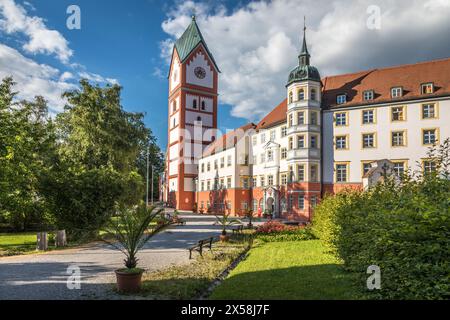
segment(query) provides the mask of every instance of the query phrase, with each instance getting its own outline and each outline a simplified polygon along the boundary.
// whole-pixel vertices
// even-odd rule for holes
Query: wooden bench
[[[240,224],[242,225],[231,226],[230,229],[231,229],[233,234],[238,233],[243,233],[244,225]]]
[[[212,244],[214,240],[214,237],[209,238],[198,241],[198,243],[197,244],[187,249],[190,251],[189,259],[192,259],[192,251],[196,251],[199,252],[200,256],[202,256],[203,248],[205,247],[209,247],[210,251],[212,251]]]

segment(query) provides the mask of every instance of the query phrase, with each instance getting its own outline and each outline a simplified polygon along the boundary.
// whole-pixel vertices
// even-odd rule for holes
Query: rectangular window
[[[265,155],[263,152],[260,156],[260,161],[261,165],[263,163],[265,163]]]
[[[209,179],[207,182],[207,190],[210,191],[211,189],[211,182]]]
[[[261,187],[265,187],[265,178],[266,177],[262,176],[260,178],[260,185]]]
[[[293,137],[289,137],[288,143],[289,149],[290,150],[292,150],[294,148],[293,143]]]
[[[436,163],[434,161],[428,160],[423,160],[423,170],[425,174],[430,173],[436,172]]]
[[[255,156],[257,155],[253,156],[253,165],[256,165],[257,163],[257,156]]]
[[[241,209],[243,210],[247,210],[248,208],[248,203],[246,201],[242,201],[241,204]]]
[[[434,87],[433,83],[426,83],[421,85],[421,93],[424,94],[430,94],[434,93]]]
[[[221,178],[220,181],[220,188],[225,188],[226,187],[225,184],[224,178]]]
[[[265,143],[266,141],[266,137],[265,133],[262,133],[261,136],[260,140],[261,138],[261,144]]]
[[[277,131],[274,130],[270,131],[270,141],[272,141],[272,142],[276,140],[276,132]]]
[[[393,98],[397,98],[402,97],[403,93],[402,87],[395,87],[391,89],[391,97]]]
[[[372,167],[371,163],[363,163],[362,166],[362,172],[363,170],[362,174],[363,176],[367,174],[370,170]]]
[[[232,157],[230,154],[227,158],[227,166],[230,167],[232,166]]]
[[[291,127],[293,126],[293,114],[291,114],[293,113],[289,114],[288,121],[288,126]]]
[[[205,191],[204,187],[205,187],[204,181],[201,181],[201,190],[199,191]]]
[[[305,209],[305,197],[303,195],[299,195],[298,198],[298,209],[303,210]]]
[[[317,136],[313,135],[310,138],[310,148],[317,149],[318,147]]]
[[[297,147],[298,149],[302,149],[305,148],[305,136],[301,135],[297,136]]]
[[[286,126],[283,126],[281,129],[281,137],[285,137],[287,134],[287,130]]]
[[[269,175],[268,178],[268,185],[272,186],[273,184],[274,186],[274,180],[272,175]]]
[[[310,201],[310,208],[314,208],[316,207],[318,203],[318,199],[317,196],[311,196]]]
[[[282,185],[286,185],[287,183],[287,175],[285,174],[281,174],[281,183]]]
[[[311,165],[310,170],[310,181],[313,182],[317,182],[318,180],[318,166],[316,165]]]
[[[375,111],[373,110],[363,110],[362,113],[362,123],[365,124],[374,124],[375,122]]]
[[[207,164],[207,171],[209,172],[211,170],[211,166],[209,161]]]
[[[248,189],[249,187],[249,179],[247,178],[243,178],[242,181],[243,187],[244,189]]]
[[[287,158],[287,150],[286,148],[282,148],[281,151],[281,159],[283,160]]]
[[[341,183],[347,182],[348,172],[348,164],[336,164],[335,173],[336,171],[336,182]]]
[[[269,150],[267,154],[268,163],[269,162],[270,162],[274,160],[273,154],[274,154],[272,150]]]
[[[232,181],[231,177],[227,177],[227,188],[230,189],[232,188]]]
[[[363,92],[363,100],[365,101],[369,101],[374,99],[374,91],[372,90],[368,90]]]
[[[394,163],[393,168],[394,171],[397,176],[402,177],[404,175],[406,168],[406,162],[404,161],[400,161],[398,162],[392,162]]]
[[[305,112],[303,111],[297,113],[297,121],[298,125],[302,125],[305,124]]]
[[[422,130],[423,134],[422,133],[423,140],[423,144],[426,145],[431,145],[436,144],[438,140],[437,135],[437,129],[426,129]]]
[[[293,182],[294,180],[294,170],[293,166],[289,166],[288,169],[289,174],[288,177],[288,182]]]
[[[406,146],[406,136],[405,131],[396,131],[391,133],[391,146],[393,147]]]
[[[422,119],[432,119],[437,118],[436,105],[433,103],[429,104],[423,104],[422,107]]]
[[[292,210],[293,208],[293,195],[289,195],[288,200],[288,210]]]
[[[391,121],[406,121],[405,108],[404,106],[400,106],[398,107],[392,107],[391,110]]]
[[[338,95],[337,98],[337,103],[338,105],[343,104],[345,104],[347,102],[346,99],[346,95],[344,94],[340,95]]]
[[[252,142],[253,146],[256,146],[257,144],[257,136],[253,136],[252,138]]]
[[[215,160],[214,163],[214,170],[217,170],[218,168],[218,160]]]
[[[303,165],[298,165],[297,168],[297,181],[301,182],[305,181],[305,165],[301,164]]]
[[[255,189],[257,186],[257,178],[253,177],[252,180],[252,185]]]
[[[205,165],[203,162],[201,165],[201,172],[204,173],[205,171]]]
[[[335,144],[336,150],[346,150],[347,148],[347,136],[336,136],[335,140]]]
[[[342,112],[340,113],[336,113],[335,116],[335,122],[336,126],[347,126],[347,114],[346,112]]]
[[[220,161],[220,168],[224,168],[225,166],[225,159],[223,156]]]
[[[317,125],[318,123],[318,117],[317,112],[311,112],[310,115],[310,124],[313,125]]]
[[[365,148],[374,148],[376,147],[375,142],[375,134],[373,133],[362,134],[362,147]]]

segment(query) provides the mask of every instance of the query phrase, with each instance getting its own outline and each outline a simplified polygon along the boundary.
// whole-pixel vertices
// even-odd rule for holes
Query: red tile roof
[[[244,133],[251,129],[255,129],[256,125],[252,123],[249,123],[245,125],[220,137],[209,145],[206,148],[203,153],[203,157],[209,156],[216,153],[223,151],[235,146]]]
[[[360,105],[385,103],[423,98],[450,95],[450,58],[438,60],[371,70],[349,74],[327,77],[322,80],[323,84],[322,103],[323,108],[343,107]],[[432,94],[426,95],[421,94],[421,84],[433,82],[436,91]],[[391,98],[391,87],[403,87],[403,96],[398,98]],[[374,99],[370,101],[363,101],[363,92],[367,90],[374,90]],[[340,105],[336,105],[336,99],[339,94],[347,94],[347,103]]]
[[[260,130],[268,128],[280,123],[286,121],[287,113],[287,99],[286,99],[282,102],[276,107],[266,116],[260,121],[256,128],[258,130]]]

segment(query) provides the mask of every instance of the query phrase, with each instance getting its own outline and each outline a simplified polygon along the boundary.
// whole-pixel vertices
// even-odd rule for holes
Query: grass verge
[[[8,256],[22,254],[28,252],[34,251],[36,249],[36,245],[37,233],[30,232],[28,233],[0,233],[0,257],[4,256]]]
[[[144,274],[142,292],[139,294],[148,298],[159,299],[174,299],[179,300],[194,299],[201,295],[220,274],[247,249],[248,245],[247,237],[243,236],[233,236],[228,243],[224,243],[218,242],[214,243],[212,253],[208,250],[204,251],[203,258],[198,256],[195,261],[188,265],[174,266],[167,269],[155,272]]]
[[[305,241],[277,242],[264,243],[260,242],[249,251],[248,257],[233,270],[224,282],[215,289],[209,299],[226,300],[252,299],[301,300],[332,299],[358,299],[360,288],[355,287],[356,280],[355,275],[347,272],[343,269],[341,262],[327,252],[320,240],[309,240]]]

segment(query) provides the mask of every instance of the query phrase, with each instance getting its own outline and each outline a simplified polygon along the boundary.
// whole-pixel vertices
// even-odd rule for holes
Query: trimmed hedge
[[[310,228],[303,227],[288,226],[278,221],[273,220],[268,222],[257,228],[256,233],[257,239],[263,242],[295,241],[310,240],[316,239]]]
[[[381,267],[381,290],[367,291],[367,297],[385,299],[445,299],[450,297],[450,218],[450,180],[433,175],[417,179],[406,179],[401,183],[390,180],[367,191],[346,191],[331,197],[326,197],[315,210],[313,222],[313,232],[331,249],[334,254],[342,259],[347,269],[361,274],[361,285],[365,285],[368,276],[365,271],[371,264]]]

